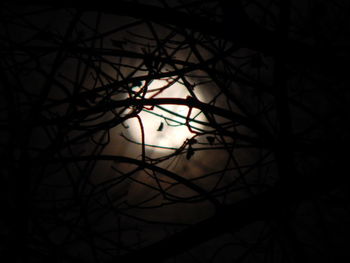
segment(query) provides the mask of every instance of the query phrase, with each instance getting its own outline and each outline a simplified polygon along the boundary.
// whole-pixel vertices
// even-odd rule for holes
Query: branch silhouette
[[[24,1],[2,2],[0,12],[0,106],[1,204],[5,211],[0,226],[1,234],[0,253],[6,262],[132,262],[136,261],[223,262],[259,262],[344,261],[349,211],[346,151],[349,147],[350,138],[347,67],[343,64],[349,62],[347,44],[350,30],[339,27],[347,15],[346,8],[336,1],[322,3],[315,11],[296,1],[264,1],[192,0],[120,1],[79,4],[73,1]],[[310,20],[318,33],[307,32]],[[325,23],[321,22],[317,12],[321,12]]]

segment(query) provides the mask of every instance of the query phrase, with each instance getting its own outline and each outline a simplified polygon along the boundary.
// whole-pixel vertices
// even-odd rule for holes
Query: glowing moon
[[[157,152],[169,149],[179,148],[187,139],[193,137],[194,134],[190,131],[186,124],[186,119],[189,109],[187,106],[177,105],[159,105],[161,106],[156,106],[152,109],[144,109],[139,113],[143,126],[145,134],[145,144],[151,147]],[[154,97],[157,98],[186,98],[189,94],[185,86],[177,82]],[[127,121],[129,128],[129,135],[133,141],[141,143],[142,141],[140,125],[136,118]],[[201,130],[203,125],[197,122],[202,122],[206,119],[203,113],[200,113],[199,110],[193,109],[191,115],[192,120],[190,123],[192,130],[197,131]],[[167,85],[168,82],[164,80],[154,80],[148,88],[149,94],[146,98],[154,95],[156,91]],[[151,146],[160,146],[159,148]]]

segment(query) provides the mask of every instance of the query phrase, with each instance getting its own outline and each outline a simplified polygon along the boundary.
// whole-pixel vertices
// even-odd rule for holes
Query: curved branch
[[[54,159],[45,160],[50,163],[55,162],[66,162],[64,163],[87,161],[97,161],[95,160],[102,161],[100,160],[109,161],[113,161],[127,163],[136,165],[142,168],[151,170],[162,174],[184,185],[190,189],[205,197],[217,208],[221,206],[219,202],[214,198],[205,190],[199,186],[193,183],[185,178],[170,171],[160,167],[143,161],[144,160],[139,160],[123,156],[103,155],[92,155],[88,156],[65,157],[56,160]]]

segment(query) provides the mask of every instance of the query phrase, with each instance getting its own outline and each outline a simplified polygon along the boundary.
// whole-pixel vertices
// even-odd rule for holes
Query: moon
[[[165,153],[170,150],[178,149],[188,139],[195,135],[193,131],[199,132],[203,130],[203,126],[200,122],[205,122],[206,119],[203,113],[194,108],[191,112],[189,124],[191,127],[192,132],[186,124],[186,120],[189,110],[188,106],[178,105],[160,105],[153,108],[145,108],[139,113],[144,131],[146,149],[159,153]],[[190,95],[187,89],[183,84],[176,82],[170,86],[166,87],[170,83],[166,80],[154,80],[148,87],[146,98],[153,96],[153,98],[185,98]],[[130,139],[135,142],[142,143],[141,129],[140,124],[136,118],[134,118],[127,121]]]

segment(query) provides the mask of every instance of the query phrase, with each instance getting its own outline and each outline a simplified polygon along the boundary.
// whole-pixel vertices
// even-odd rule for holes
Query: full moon
[[[187,106],[179,105],[160,105],[152,108],[146,107],[139,113],[139,117],[141,118],[144,131],[146,149],[159,153],[179,148],[185,141],[194,135],[194,131],[198,132],[202,131],[203,127],[202,123],[206,120],[205,115],[195,108],[191,112],[189,123],[191,130],[186,123],[186,119],[190,110]],[[190,95],[186,87],[179,82],[175,82],[169,86],[169,81],[165,80],[154,80],[148,87],[146,98],[185,98]],[[127,121],[126,123],[129,127],[129,135],[132,140],[138,143],[142,143],[141,128],[138,119],[134,118]]]

